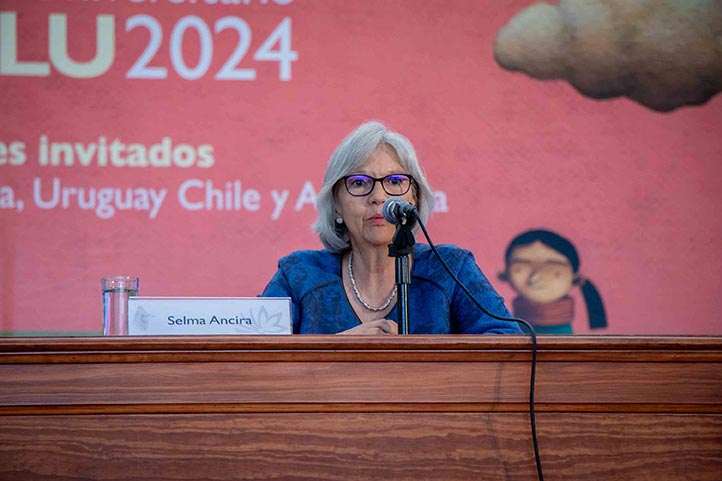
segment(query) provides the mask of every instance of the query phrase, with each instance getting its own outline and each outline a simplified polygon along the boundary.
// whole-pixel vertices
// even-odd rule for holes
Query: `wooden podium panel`
[[[523,336],[416,336],[373,338],[326,336],[291,336],[287,337],[100,338],[0,339],[0,480],[283,480],[532,480],[536,478],[528,408],[531,342]],[[665,480],[722,481],[722,338],[540,336],[536,388],[537,430],[545,480]]]

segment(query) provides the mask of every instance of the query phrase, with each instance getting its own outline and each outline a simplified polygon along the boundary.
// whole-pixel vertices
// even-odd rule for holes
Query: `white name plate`
[[[291,334],[290,298],[268,298],[254,297],[250,298],[130,297],[128,303],[128,335],[134,336],[177,335],[286,335]]]

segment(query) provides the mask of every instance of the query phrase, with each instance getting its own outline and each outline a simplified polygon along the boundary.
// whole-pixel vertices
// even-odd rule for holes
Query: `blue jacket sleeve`
[[[291,298],[291,317],[293,329],[293,333],[298,333],[300,328],[300,321],[298,301],[297,296],[294,296],[288,279],[279,262],[279,267],[277,271],[268,283],[260,297],[287,297]]]
[[[516,322],[498,320],[484,313],[457,284],[451,300],[452,317],[456,319],[458,332],[463,333],[506,334],[521,334],[522,330]],[[504,304],[504,300],[494,289],[489,281],[477,265],[472,252],[466,251],[457,274],[458,278],[469,290],[483,307],[497,316],[511,318],[512,316]]]

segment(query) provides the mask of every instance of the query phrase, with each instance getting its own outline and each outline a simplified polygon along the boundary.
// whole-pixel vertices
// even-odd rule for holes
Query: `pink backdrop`
[[[510,19],[534,1],[454,0],[195,1],[44,1],[1,0],[0,101],[0,155],[0,214],[0,331],[7,333],[99,331],[101,327],[100,277],[111,274],[139,275],[143,295],[192,296],[245,296],[259,293],[275,270],[277,258],[293,250],[321,247],[309,227],[315,217],[310,188],[319,189],[326,161],[340,139],[365,119],[380,119],[413,140],[434,189],[446,196],[446,211],[433,213],[429,228],[435,243],[451,242],[473,250],[480,265],[510,303],[514,293],[496,279],[507,243],[519,232],[536,226],[555,230],[573,241],[580,253],[582,273],[599,287],[608,313],[609,327],[596,333],[643,334],[722,334],[721,180],[722,176],[722,99],[717,95],[704,105],[658,113],[623,97],[604,101],[587,99],[563,81],[544,82],[502,69],[493,58],[494,36]],[[41,136],[51,142],[78,143],[82,153],[101,138],[150,147],[168,137],[187,159],[188,149],[212,148],[213,166],[157,167],[101,166],[96,154],[84,167],[76,156],[73,165],[42,165]],[[112,64],[101,74],[79,79],[62,72],[49,58],[49,14],[66,14],[69,57],[87,63],[96,55],[96,17],[110,14],[115,28]],[[136,189],[138,208],[148,190],[167,191],[153,218],[148,210],[120,210],[104,219],[93,209],[80,209],[76,195],[51,207],[54,178],[62,187]],[[240,210],[188,210],[179,199],[179,189],[192,178],[220,189],[228,182],[241,182]],[[255,69],[255,80],[221,80],[214,77],[238,46],[241,35],[235,28],[214,31],[219,19],[243,18],[253,38],[238,68]],[[128,71],[148,47],[153,27],[126,28],[132,22],[157,23],[161,44],[147,66],[167,68],[165,79],[128,78]],[[286,62],[253,59],[263,43],[288,18]],[[203,27],[207,27],[206,50],[212,44],[207,71],[195,79],[182,78],[177,71],[198,64]],[[9,42],[16,48],[17,62],[47,63],[49,74],[17,75],[11,65]],[[578,293],[575,333],[590,332]],[[189,203],[203,202],[202,190],[193,186],[186,192]],[[272,192],[289,195],[282,209],[275,204]],[[24,162],[9,148],[23,144]],[[289,80],[281,79],[284,62]],[[181,25],[192,25],[181,35]]]

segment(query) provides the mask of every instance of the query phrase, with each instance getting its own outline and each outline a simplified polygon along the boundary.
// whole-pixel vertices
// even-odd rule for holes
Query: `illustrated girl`
[[[572,322],[574,318],[574,299],[568,294],[575,285],[580,287],[587,309],[590,327],[594,329],[607,327],[606,315],[602,299],[595,285],[588,279],[579,274],[580,261],[577,251],[571,242],[558,234],[547,230],[529,230],[519,235],[512,240],[506,250],[505,257],[505,270],[498,275],[501,280],[509,283],[518,295],[513,301],[512,307],[514,315],[530,322],[539,334],[572,334]]]

